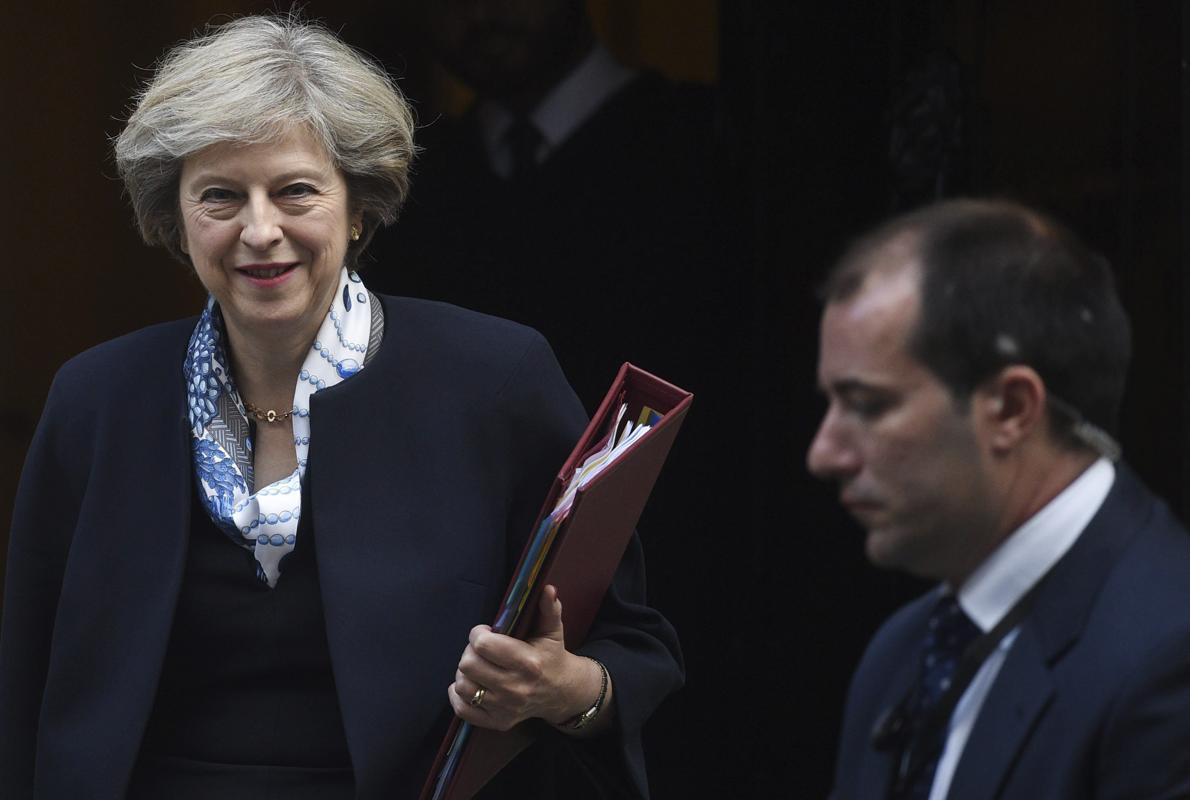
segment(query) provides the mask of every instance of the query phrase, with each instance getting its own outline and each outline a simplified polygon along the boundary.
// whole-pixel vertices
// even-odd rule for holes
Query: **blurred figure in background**
[[[461,119],[422,119],[424,156],[414,177],[419,191],[404,212],[402,230],[377,238],[377,260],[399,266],[379,279],[386,290],[444,300],[531,324],[550,337],[569,380],[590,410],[595,406],[622,360],[632,360],[698,392],[709,364],[685,340],[729,311],[736,281],[714,253],[721,216],[716,193],[716,103],[707,87],[677,85],[657,75],[625,68],[595,39],[582,0],[503,2],[448,0],[431,6],[429,25],[441,62],[476,92],[476,102]]]
[[[716,92],[710,87],[675,83],[657,74],[624,66],[596,39],[583,0],[444,0],[426,10],[438,59],[476,93],[473,105],[458,119],[423,116],[415,189],[397,227],[378,233],[372,247],[379,263],[393,266],[367,278],[382,291],[442,300],[532,325],[547,336],[570,383],[590,412],[598,404],[622,361],[634,363],[696,393],[694,408],[640,523],[649,566],[649,596],[680,629],[689,664],[689,699],[677,698],[652,728],[658,740],[689,726],[692,714],[714,714],[717,703],[729,704],[722,689],[711,687],[735,629],[729,598],[714,598],[715,568],[728,569],[746,506],[733,482],[740,476],[739,410],[744,333],[737,301],[746,261],[733,218],[738,210],[724,173]],[[678,748],[655,749],[678,757]]]

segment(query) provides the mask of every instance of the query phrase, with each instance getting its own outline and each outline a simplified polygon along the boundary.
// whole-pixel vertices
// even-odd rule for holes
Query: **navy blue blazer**
[[[318,568],[332,665],[359,798],[415,797],[449,716],[446,691],[473,624],[490,621],[552,478],[585,426],[586,417],[542,336],[523,326],[438,303],[383,297],[387,328],[380,351],[361,373],[312,397],[312,441],[306,480],[318,542]],[[120,798],[133,768],[154,699],[183,573],[193,489],[182,365],[193,319],[153,327],[88,350],[62,367],[54,382],[22,474],[12,528],[0,642],[0,797]],[[600,747],[612,751],[637,794],[647,795],[639,731],[653,708],[682,682],[681,656],[673,629],[645,603],[640,543],[633,540],[582,652],[604,661],[615,683],[617,730]]]
[[[984,703],[956,769],[948,797],[958,799],[1169,798],[1190,796],[1190,538],[1163,503],[1154,497],[1126,467],[1117,466],[1117,479],[1100,511],[1043,585]],[[884,797],[891,757],[872,748],[869,736],[880,713],[903,697],[916,677],[918,657],[933,597],[932,593],[899,610],[877,633],[856,671],[847,702],[833,796],[839,800]]]

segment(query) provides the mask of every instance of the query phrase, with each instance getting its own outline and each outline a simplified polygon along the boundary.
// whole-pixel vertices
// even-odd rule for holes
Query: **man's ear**
[[[1004,368],[993,377],[983,383],[971,396],[977,423],[986,434],[986,440],[995,454],[1007,454],[1046,425],[1046,390],[1043,380],[1030,366],[1013,365]]]

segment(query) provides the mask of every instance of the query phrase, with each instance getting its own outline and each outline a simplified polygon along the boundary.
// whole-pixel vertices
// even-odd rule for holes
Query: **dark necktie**
[[[520,181],[537,169],[537,152],[544,138],[540,131],[528,117],[517,116],[505,134],[505,139],[511,158],[512,171],[510,176],[513,181]]]
[[[918,689],[911,713],[911,730],[915,730],[937,705],[950,686],[962,655],[972,641],[979,636],[980,630],[963,611],[953,595],[945,595],[939,600],[930,617],[920,667]],[[927,741],[913,734],[909,744],[909,749],[920,749],[924,759],[900,792],[894,792],[895,797],[907,800],[926,800],[929,796],[938,762],[945,742],[945,725],[940,732]]]

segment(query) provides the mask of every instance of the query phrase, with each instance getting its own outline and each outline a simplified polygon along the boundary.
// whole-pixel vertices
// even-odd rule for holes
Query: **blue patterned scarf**
[[[301,511],[301,488],[306,468],[310,439],[310,395],[341,382],[362,369],[378,348],[385,326],[380,305],[355,273],[343,268],[338,293],[301,367],[294,393],[292,421],[297,467],[291,475],[259,488],[254,485],[252,426],[231,374],[222,315],[213,297],[209,298],[190,340],[184,364],[192,438],[192,460],[199,496],[210,518],[233,542],[254,552],[257,578],[271,588],[276,586],[284,557],[294,550]]]

